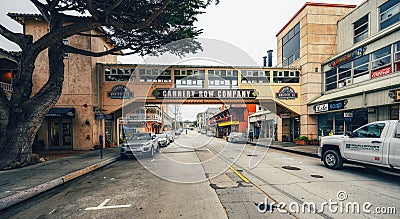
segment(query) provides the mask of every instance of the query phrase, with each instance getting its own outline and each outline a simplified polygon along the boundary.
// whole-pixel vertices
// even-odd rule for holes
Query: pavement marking
[[[49,215],[55,212],[56,210],[57,209],[53,209],[52,211],[48,213]]]
[[[149,162],[152,162],[156,159],[153,159]]]
[[[98,210],[107,209],[122,208],[126,208],[131,207],[130,203],[129,205],[121,205],[107,206],[103,206],[107,203],[112,199],[106,199],[105,201],[98,206],[96,207],[89,207],[83,210]]]
[[[244,182],[249,183],[250,181],[240,173],[233,167],[230,165],[229,164],[229,168],[235,172],[237,176],[238,175]]]

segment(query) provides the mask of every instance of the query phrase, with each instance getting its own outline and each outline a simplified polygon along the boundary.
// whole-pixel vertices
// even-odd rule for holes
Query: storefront
[[[277,121],[274,114],[273,114],[269,111],[263,111],[252,114],[249,118],[249,130],[252,130],[255,139],[275,139],[276,133],[276,121]]]
[[[46,118],[48,127],[48,145],[49,149],[73,149],[73,134],[72,130],[73,124],[73,119],[75,116],[75,108],[53,108],[46,114]]]

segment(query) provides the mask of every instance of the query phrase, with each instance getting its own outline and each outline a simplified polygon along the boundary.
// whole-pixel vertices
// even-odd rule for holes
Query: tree
[[[96,57],[107,55],[120,55],[120,50],[129,49],[126,55],[134,53],[144,55],[157,52],[161,53],[169,51],[174,54],[181,55],[190,52],[194,52],[201,46],[195,41],[185,41],[185,45],[178,43],[168,47],[163,46],[182,39],[194,38],[202,32],[193,26],[197,16],[202,13],[205,8],[211,4],[214,0],[44,0],[30,0],[40,12],[40,16],[49,23],[49,32],[35,41],[32,36],[24,33],[16,33],[9,30],[0,24],[0,34],[20,47],[21,51],[16,54],[10,53],[17,60],[18,68],[17,75],[12,85],[13,90],[11,98],[7,98],[4,90],[0,88],[0,170],[16,161],[24,165],[31,163],[32,157],[32,145],[35,135],[39,129],[46,114],[57,102],[61,95],[64,78],[64,65],[63,60],[64,52]],[[113,41],[115,48],[102,52],[87,51],[63,44],[63,39],[79,34],[94,37],[104,37]],[[49,64],[49,79],[37,93],[32,94],[32,77],[35,67],[35,61],[40,53],[47,49]],[[92,30],[97,30],[98,35],[88,34]]]

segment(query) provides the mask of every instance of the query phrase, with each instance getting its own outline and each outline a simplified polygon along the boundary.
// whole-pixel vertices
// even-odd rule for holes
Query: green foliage
[[[308,141],[309,140],[307,136],[300,136],[295,139],[296,140],[304,140]]]

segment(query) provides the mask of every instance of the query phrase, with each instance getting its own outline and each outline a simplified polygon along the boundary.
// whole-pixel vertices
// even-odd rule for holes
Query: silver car
[[[169,139],[169,144],[173,142],[174,142],[175,138],[175,132],[173,131],[165,131],[165,132],[167,136],[168,141]]]
[[[166,147],[168,146],[170,142],[168,137],[166,133],[161,133],[163,134],[159,134],[155,135],[157,136],[157,139],[159,147]]]
[[[226,138],[227,142],[243,142],[243,143],[247,142],[247,137],[244,133],[236,132],[231,132]]]
[[[158,141],[157,136],[149,132],[144,132],[146,133],[134,133],[131,137],[127,139],[127,142],[122,145],[120,154],[122,158],[126,158],[125,157],[134,155],[136,156],[145,155],[148,157],[153,157],[155,153],[159,151]]]

